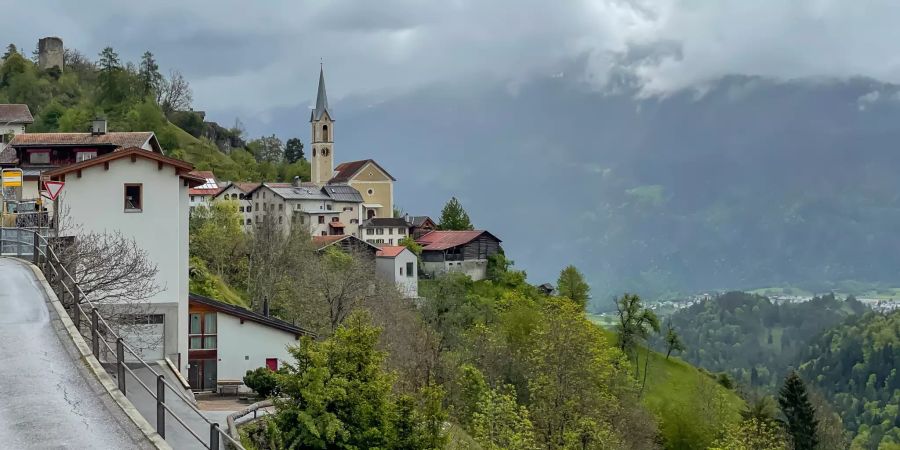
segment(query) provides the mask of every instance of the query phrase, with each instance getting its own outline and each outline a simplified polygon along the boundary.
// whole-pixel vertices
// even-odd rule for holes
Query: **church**
[[[334,116],[329,108],[324,79],[324,71],[321,67],[315,108],[311,112],[310,118],[311,130],[311,182],[319,186],[326,187],[330,185],[349,185],[358,191],[363,199],[361,215],[361,221],[376,218],[393,218],[393,185],[395,178],[373,159],[343,162],[334,167]]]

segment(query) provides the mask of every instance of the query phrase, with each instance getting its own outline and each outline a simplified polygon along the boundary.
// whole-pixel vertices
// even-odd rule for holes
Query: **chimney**
[[[265,317],[269,317],[270,314],[269,309],[269,302],[267,297],[264,297],[263,305],[263,309],[262,313]]]
[[[107,133],[107,123],[106,119],[101,118],[97,117],[92,121],[91,132],[92,135],[103,135]]]
[[[299,176],[295,176],[293,179],[292,185],[295,187],[300,187],[301,185],[301,179]]]

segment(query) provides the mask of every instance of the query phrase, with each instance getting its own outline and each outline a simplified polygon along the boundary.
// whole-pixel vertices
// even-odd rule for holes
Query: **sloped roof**
[[[432,219],[428,216],[410,216],[409,219],[409,223],[414,227],[420,227],[424,225],[426,221],[430,221],[434,223]]]
[[[497,237],[484,230],[478,230],[456,231],[446,230],[444,231],[432,231],[416,239],[416,242],[423,246],[423,251],[437,251],[444,250],[469,243],[483,234],[487,234],[492,238],[501,242]]]
[[[300,335],[315,336],[313,332],[285,321],[270,316],[266,316],[238,306],[226,303],[207,297],[192,293],[189,293],[189,301],[204,305],[214,309],[217,311],[274,328],[294,334],[299,337]]]
[[[195,188],[189,190],[189,195],[208,195],[215,196],[224,189],[219,186],[214,174],[212,171],[193,171],[189,173],[191,175],[205,180],[205,183]]]
[[[364,201],[359,191],[351,186],[343,184],[324,185],[323,189],[327,195],[329,195],[334,201],[360,203]]]
[[[381,246],[379,251],[376,254],[377,257],[394,258],[403,252],[409,250],[404,246]]]
[[[234,187],[242,193],[245,194],[249,193],[253,191],[260,186],[260,183],[244,182],[230,182],[223,187],[213,196],[216,197],[220,195],[231,187]]]
[[[378,247],[352,235],[342,235],[313,236],[312,241],[315,245],[317,250],[321,250],[336,243],[349,239],[359,243],[377,251]]]
[[[371,159],[366,159],[364,160],[345,162],[338,165],[335,169],[335,173],[329,183],[348,183],[366,164],[370,162],[374,165],[393,181],[397,181],[395,178],[375,161]]]
[[[30,124],[34,122],[34,120],[28,106],[24,104],[0,104],[0,123],[4,124],[9,123],[19,123]]]
[[[149,142],[154,151],[161,152],[162,150],[153,132],[109,132],[104,134],[80,133],[28,133],[17,135],[8,144],[13,147],[58,146],[87,146],[96,145],[113,146],[122,148],[141,147]]]
[[[321,187],[313,184],[305,183],[298,186],[294,186],[290,184],[283,186],[264,183],[264,185],[273,191],[277,195],[287,200],[302,200],[306,199],[319,200],[330,200],[331,198],[322,191]]]
[[[156,161],[162,164],[166,164],[175,167],[180,177],[188,182],[192,188],[201,185],[206,181],[189,173],[193,168],[192,164],[178,159],[167,157],[157,153],[136,147],[132,147],[104,155],[44,172],[43,175],[50,177],[56,177],[63,176],[68,173],[77,172],[89,167],[107,163],[114,160],[130,157],[134,160],[139,157]]]

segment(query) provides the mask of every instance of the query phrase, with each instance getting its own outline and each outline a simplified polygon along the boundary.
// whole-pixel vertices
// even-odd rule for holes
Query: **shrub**
[[[251,371],[249,369],[243,379],[244,384],[251,389],[253,389],[260,397],[267,398],[277,392],[277,384],[276,373],[265,367],[261,367]]]

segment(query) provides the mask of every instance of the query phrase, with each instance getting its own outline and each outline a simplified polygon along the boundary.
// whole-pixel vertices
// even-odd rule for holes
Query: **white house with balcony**
[[[146,311],[146,324],[141,329],[159,338],[146,340],[152,344],[141,346],[132,342],[147,360],[159,360],[167,358],[185,375],[188,368],[188,325],[184,322],[188,316],[188,247],[189,189],[206,182],[191,175],[192,165],[183,161],[166,157],[156,152],[132,147],[47,171],[45,176],[66,183],[58,199],[61,211],[65,211],[68,220],[74,227],[70,230],[62,229],[61,233],[76,231],[72,234],[77,239],[81,232],[113,233],[118,232],[134,241],[139,248],[145,251],[158,270],[153,281],[160,290],[148,299],[149,307]]]
[[[330,185],[322,186],[296,181],[292,183],[264,183],[252,192],[253,223],[258,224],[268,215],[272,216],[273,221],[287,233],[291,227],[299,226],[308,229],[312,236],[358,235],[363,199],[357,190],[348,185]]]

